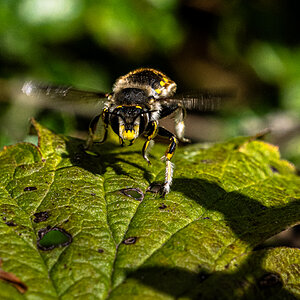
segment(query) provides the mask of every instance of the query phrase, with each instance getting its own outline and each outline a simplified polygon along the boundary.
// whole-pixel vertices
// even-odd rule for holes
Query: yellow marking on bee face
[[[166,83],[170,80],[168,78],[164,77],[163,76],[163,79]]]
[[[142,109],[142,107],[138,105],[137,105],[134,107],[141,109]]]
[[[164,81],[160,81],[160,85],[163,86],[165,86],[166,83]]]
[[[162,93],[161,92],[161,90],[159,89],[155,89],[155,92],[158,94]]]
[[[137,125],[134,125],[133,130],[125,130],[125,126],[124,125],[120,125],[119,130],[119,134],[122,139],[123,140],[127,140],[131,141],[136,139],[138,137],[139,133],[139,124],[135,124]]]
[[[123,106],[121,105],[120,105],[115,108],[121,108]]]
[[[129,131],[125,131],[123,132],[124,138],[124,139],[129,140],[133,140],[135,137],[135,131],[133,130],[127,130]]]

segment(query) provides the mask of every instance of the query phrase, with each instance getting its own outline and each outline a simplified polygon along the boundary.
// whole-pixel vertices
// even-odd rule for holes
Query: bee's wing
[[[202,90],[186,93],[176,94],[168,98],[162,99],[162,102],[168,104],[180,104],[185,108],[189,110],[204,111],[213,111],[219,109],[221,105],[221,101],[226,98],[230,98],[234,96],[234,93],[231,91],[217,91]]]
[[[22,88],[22,92],[28,96],[31,96],[41,98],[45,98],[57,100],[66,102],[69,101],[99,101],[99,99],[107,99],[108,94],[99,92],[85,91],[79,90],[72,87],[60,86],[54,86],[42,84],[32,81],[28,81],[24,83]]]
[[[86,115],[90,115],[95,109],[95,105],[97,102],[97,109],[102,109],[105,102],[109,94],[100,92],[86,91],[81,90],[71,87],[61,86],[47,85],[32,81],[28,81],[23,84],[22,91],[24,94],[30,97],[34,105],[55,109],[60,110],[69,110],[72,106],[72,110],[79,114]]]

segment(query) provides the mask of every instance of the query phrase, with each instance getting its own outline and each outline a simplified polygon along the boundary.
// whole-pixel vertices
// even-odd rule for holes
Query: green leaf
[[[174,158],[175,168],[172,190],[164,199],[145,191],[150,183],[163,180],[165,165],[160,159],[168,145],[157,144],[153,150],[151,160],[152,164],[149,168],[141,155],[142,141],[130,147],[119,147],[111,141],[102,145],[95,145],[91,153],[83,150],[84,141],[55,134],[33,121],[39,137],[38,147],[28,143],[22,143],[7,147],[0,153],[0,257],[2,265],[0,271],[0,299],[210,299],[267,299],[294,299],[300,296],[300,249],[280,248],[257,250],[259,245],[275,234],[300,221],[300,180],[291,164],[281,159],[277,147],[251,138],[238,138],[206,148],[196,145],[179,148]],[[17,289],[18,283],[6,280],[1,274],[13,274],[28,288],[25,292]],[[56,240],[53,230],[67,239]],[[50,232],[50,238],[41,246],[41,240]]]

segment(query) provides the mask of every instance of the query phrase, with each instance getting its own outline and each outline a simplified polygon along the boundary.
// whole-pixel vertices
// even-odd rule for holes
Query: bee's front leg
[[[107,137],[108,120],[108,116],[107,109],[104,109],[101,115],[96,115],[98,116],[94,117],[90,123],[89,130],[89,136],[86,142],[86,144],[85,149],[90,150],[94,142],[98,143],[102,143],[106,141]]]
[[[156,135],[158,131],[158,123],[157,121],[153,121],[148,125],[147,130],[145,136],[147,139],[143,147],[142,152],[143,158],[148,162],[149,166],[151,163],[147,155],[149,152],[154,143],[154,141],[153,139]]]
[[[162,197],[163,197],[168,193],[170,192],[170,187],[172,183],[173,174],[173,170],[174,166],[171,162],[171,160],[174,154],[178,141],[176,137],[170,132],[162,127],[158,127],[158,135],[169,138],[170,142],[170,143],[165,154],[162,158],[162,159],[166,161],[165,178],[165,180],[163,184],[159,185],[155,184],[151,185],[148,189],[148,191],[155,192],[159,192]]]

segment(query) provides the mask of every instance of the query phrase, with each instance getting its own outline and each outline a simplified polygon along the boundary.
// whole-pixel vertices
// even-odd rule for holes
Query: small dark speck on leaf
[[[46,158],[45,160],[43,157],[42,162],[46,162]]]
[[[95,193],[91,193],[91,196],[96,196],[96,194]]]
[[[17,224],[12,221],[8,221],[4,223],[7,225],[10,226],[17,226]]]
[[[126,239],[123,241],[123,244],[127,245],[134,244],[136,243],[137,239],[137,237],[130,237]]]
[[[43,212],[36,213],[34,214],[35,218],[33,221],[36,223],[42,222],[46,221],[49,217],[49,213],[47,211],[43,211]]]
[[[103,253],[104,251],[104,250],[100,248],[96,251],[99,253]]]
[[[266,210],[268,208],[266,206],[262,205],[260,206],[262,210]]]
[[[159,209],[161,210],[165,210],[163,209],[167,208],[167,205],[166,205],[163,203],[162,202],[160,207],[159,205]]]
[[[124,195],[129,197],[133,198],[138,201],[142,201],[144,198],[144,193],[138,188],[126,188],[124,189],[120,189],[119,192]]]
[[[37,187],[31,186],[33,187],[26,187],[25,186],[24,191],[32,191],[37,190]]]
[[[203,219],[211,219],[208,217],[203,217]]]
[[[48,227],[39,230],[38,233],[37,246],[40,250],[44,250],[45,251],[54,249],[56,247],[61,246],[63,247],[69,245],[72,241],[72,235],[63,229],[57,227],[51,228],[51,226],[46,226]]]
[[[278,169],[276,167],[272,166],[270,166],[272,172],[275,173],[279,173]]]
[[[268,273],[264,275],[258,280],[258,285],[262,288],[272,287],[278,285],[282,285],[282,280],[279,274],[273,273]]]
[[[2,221],[6,221],[6,217],[1,218],[4,220]]]

